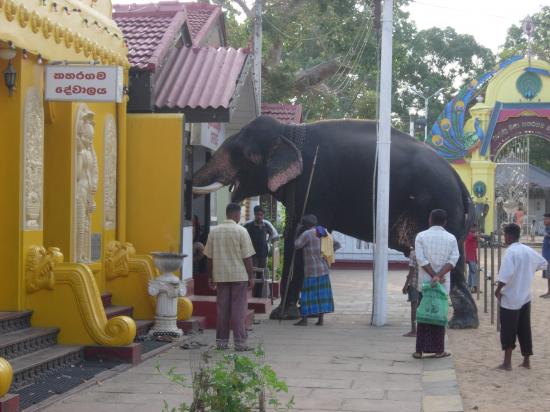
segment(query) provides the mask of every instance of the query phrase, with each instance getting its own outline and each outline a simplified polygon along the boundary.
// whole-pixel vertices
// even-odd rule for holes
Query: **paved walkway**
[[[295,411],[369,411],[438,412],[463,411],[459,393],[452,358],[415,360],[410,356],[414,349],[414,339],[402,337],[409,327],[409,306],[400,290],[406,273],[398,271],[390,273],[388,308],[388,326],[377,328],[369,326],[371,303],[371,271],[334,271],[332,277],[337,313],[327,316],[323,327],[314,326],[312,321],[306,328],[294,327],[291,322],[269,321],[264,316],[251,335],[251,341],[263,341],[266,351],[266,360],[288,384],[295,399]],[[191,400],[190,391],[169,383],[154,371],[157,363],[165,370],[173,366],[181,373],[189,373],[191,351],[181,349],[177,346],[112,378],[103,381],[50,406],[46,411],[111,412],[125,411],[140,412],[161,411],[164,399],[173,408],[183,400]],[[213,340],[213,331],[206,331],[203,338],[206,342]]]

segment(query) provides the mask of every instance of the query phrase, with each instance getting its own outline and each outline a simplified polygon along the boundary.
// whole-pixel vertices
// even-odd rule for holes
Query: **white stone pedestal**
[[[162,274],[149,282],[148,291],[151,296],[156,296],[157,300],[156,307],[155,323],[149,332],[150,336],[159,335],[167,335],[179,337],[183,336],[183,331],[177,327],[177,316],[178,298],[185,295],[185,288],[179,277],[175,276],[173,272],[177,271],[181,266],[186,255],[156,252],[152,254],[154,261]]]

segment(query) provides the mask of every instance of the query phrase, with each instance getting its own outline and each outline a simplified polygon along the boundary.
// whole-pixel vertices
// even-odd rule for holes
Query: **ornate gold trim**
[[[7,394],[11,386],[13,378],[13,370],[11,364],[5,359],[0,357],[0,398]]]
[[[117,241],[112,241],[107,244],[105,252],[105,274],[108,281],[120,277],[126,277],[130,272],[130,268],[129,264],[130,256],[135,254],[135,249],[131,243],[124,243]]]
[[[74,36],[72,30],[68,29],[66,29],[64,34],[64,38],[65,46],[69,49],[72,45],[74,38]]]
[[[59,23],[55,23],[53,29],[53,36],[55,43],[59,44],[63,40],[65,32],[65,28],[60,25]]]
[[[30,19],[30,26],[33,33],[37,33],[39,32],[42,25],[42,20],[39,14],[35,11],[34,10],[31,14]]]
[[[16,6],[14,1],[12,0],[5,0],[4,5],[4,11],[6,18],[9,22],[13,21],[17,13],[17,6]]]
[[[83,40],[82,36],[78,33],[76,33],[74,37],[74,41],[73,46],[76,53],[80,53],[82,49]]]
[[[48,17],[44,17],[42,20],[42,34],[45,39],[51,38],[50,37],[53,30],[53,25],[49,18]]]
[[[130,317],[124,316],[118,316],[108,320],[105,313],[98,288],[92,273],[88,267],[82,264],[74,263],[62,263],[55,267],[54,272],[56,285],[65,285],[70,287],[75,297],[84,326],[89,335],[97,344],[107,346],[124,346],[130,344],[134,340],[136,333],[136,324]]]
[[[27,293],[32,293],[42,289],[53,289],[55,282],[53,270],[56,264],[62,263],[64,258],[59,248],[51,247],[46,250],[43,246],[33,246],[27,251],[25,278]]]
[[[19,24],[22,28],[26,27],[30,19],[30,13],[23,4],[20,4],[18,8],[18,18]]]

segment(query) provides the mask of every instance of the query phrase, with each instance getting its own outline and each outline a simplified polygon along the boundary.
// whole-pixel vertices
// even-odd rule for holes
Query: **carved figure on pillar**
[[[77,111],[75,132],[76,130],[76,140],[75,144],[76,148],[75,169],[76,176],[75,199],[76,236],[75,249],[76,262],[91,262],[91,214],[95,212],[96,206],[94,197],[98,187],[98,164],[96,154],[93,146],[94,130],[95,125],[94,118],[94,114],[85,104],[81,104]]]

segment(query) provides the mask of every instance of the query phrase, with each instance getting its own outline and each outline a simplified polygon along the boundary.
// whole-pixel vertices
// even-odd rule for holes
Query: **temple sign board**
[[[80,65],[47,65],[45,68],[45,100],[50,101],[71,101],[94,102],[112,102],[121,103],[123,94],[123,68],[118,66]]]

